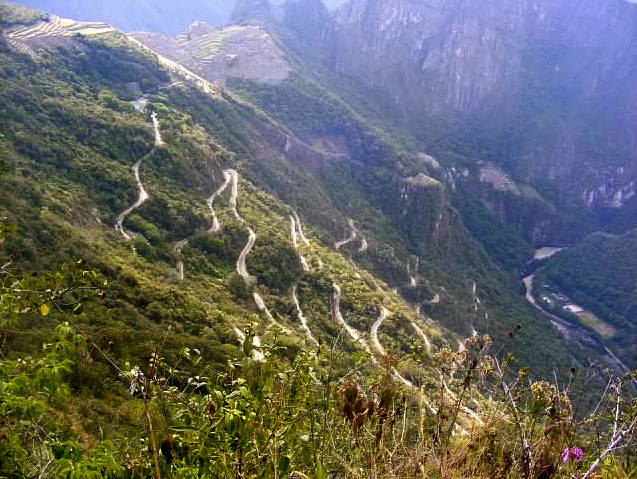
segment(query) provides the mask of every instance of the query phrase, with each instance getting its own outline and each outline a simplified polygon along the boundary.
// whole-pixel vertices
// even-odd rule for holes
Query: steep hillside
[[[566,377],[584,405],[599,383],[601,353],[564,340],[546,317],[524,302],[508,275],[469,232],[454,204],[453,190],[480,171],[446,168],[398,134],[353,94],[351,104],[342,92],[356,83],[311,73],[275,31],[262,31],[272,41],[249,45],[254,57],[267,45],[290,68],[286,77],[264,81],[239,77],[219,81],[169,52],[160,52],[102,24],[81,23],[12,8],[4,18],[0,49],[0,171],[0,257],[1,291],[0,431],[0,474],[10,477],[296,477],[413,477],[446,476],[456,469],[482,477],[517,477],[525,469],[571,472],[570,465],[558,465],[563,445],[574,440],[573,413],[562,389],[541,381],[528,386],[529,378]],[[519,411],[516,400],[531,412],[527,422],[546,421],[521,441],[510,418]],[[484,184],[502,184],[493,167],[483,164]],[[194,37],[220,34],[200,24]],[[514,360],[508,351],[518,357],[511,379],[505,367]],[[192,39],[181,43],[191,52],[201,45]],[[513,377],[516,399],[510,402]]]
[[[376,121],[366,120],[367,110],[352,107],[326,83],[300,71],[279,82],[235,81],[220,89],[168,59],[158,59],[172,71],[173,81],[129,40],[117,34],[108,40],[67,36],[76,26],[62,26],[52,31],[46,22],[7,31],[8,39],[30,48],[33,54],[6,63],[6,75],[32,75],[43,80],[40,89],[27,89],[14,79],[5,90],[6,139],[18,155],[41,162],[65,184],[71,181],[92,203],[81,202],[86,211],[77,215],[100,219],[98,225],[113,223],[154,271],[169,268],[157,280],[151,273],[148,281],[162,283],[167,276],[190,281],[189,269],[203,275],[216,271],[221,295],[226,281],[242,282],[230,275],[234,261],[253,257],[255,272],[266,291],[258,293],[281,306],[290,300],[289,290],[300,277],[286,257],[290,255],[289,216],[293,207],[323,248],[334,250],[354,268],[354,278],[368,271],[386,283],[391,296],[410,312],[406,316],[431,318],[463,336],[478,330],[503,339],[516,324],[523,325],[515,349],[522,360],[544,365],[585,361],[587,353],[563,347],[559,336],[544,339],[544,357],[540,358],[530,345],[544,336],[549,322],[523,303],[508,275],[498,268],[466,229],[449,195],[464,173],[444,170],[397,140]],[[217,187],[230,181],[223,171],[233,169],[257,191],[270,192],[253,214],[238,216],[228,240],[204,241],[200,233],[217,227],[205,201]],[[152,132],[134,108],[156,113],[159,124],[169,125],[162,135],[164,145],[148,145]],[[49,78],[61,78],[53,92],[68,90],[62,79],[70,68],[78,94],[42,100]],[[115,134],[116,142],[98,125],[121,125],[130,125],[134,134]],[[32,109],[51,122],[45,129],[33,116],[22,117],[28,92]],[[48,59],[46,45],[64,45],[67,51],[59,60]],[[259,220],[270,231],[276,223],[267,218],[279,211],[280,231],[258,232]],[[96,160],[105,156],[116,162],[126,160],[135,167],[132,175],[124,166]],[[290,66],[299,64],[284,49],[277,52]],[[398,333],[393,339],[398,351],[405,347]],[[257,241],[241,225],[244,216]],[[239,245],[248,240],[255,245],[243,250]],[[266,44],[251,46],[254,55]],[[358,307],[375,310],[373,303]],[[223,257],[224,268],[214,264]],[[143,307],[161,301],[147,300]],[[269,259],[267,251],[279,252]]]

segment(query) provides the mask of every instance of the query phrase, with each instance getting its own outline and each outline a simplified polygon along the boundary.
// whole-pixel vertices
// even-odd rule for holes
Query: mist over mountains
[[[203,21],[214,26],[224,25],[229,21],[231,12],[235,5],[236,0],[185,0],[181,1],[163,0],[61,0],[28,0],[24,4],[64,17],[89,21],[101,21],[111,24],[124,31],[136,31],[145,30],[172,35],[178,34],[194,21]],[[331,9],[340,6],[345,0],[326,0],[325,5]],[[272,3],[280,4],[281,0]]]

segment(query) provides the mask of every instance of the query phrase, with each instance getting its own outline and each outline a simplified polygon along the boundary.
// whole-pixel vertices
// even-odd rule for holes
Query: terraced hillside
[[[230,78],[257,79],[271,81],[279,81],[287,78],[291,70],[289,62],[285,59],[276,42],[269,32],[257,26],[242,26],[234,25],[215,29],[203,23],[195,23],[179,36],[171,38],[150,32],[135,32],[132,36],[154,50],[211,81]]]

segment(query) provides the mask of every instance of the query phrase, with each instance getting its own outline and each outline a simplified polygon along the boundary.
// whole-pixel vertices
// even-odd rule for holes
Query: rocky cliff
[[[637,59],[633,51],[637,38],[637,6],[618,0],[509,1],[473,2],[466,0],[433,0],[426,3],[412,0],[352,0],[339,9],[336,16],[340,35],[339,49],[335,66],[337,70],[390,92],[408,117],[445,117],[480,125],[483,133],[502,135],[501,144],[484,153],[488,160],[498,156],[510,166],[514,175],[527,181],[557,183],[567,190],[570,204],[621,206],[634,193],[635,163],[637,156],[637,137],[634,126],[637,122]]]

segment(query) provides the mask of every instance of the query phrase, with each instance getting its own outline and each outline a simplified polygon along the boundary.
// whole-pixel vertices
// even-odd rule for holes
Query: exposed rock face
[[[387,88],[400,97],[400,101],[419,111],[423,109],[429,112],[463,111],[470,112],[482,109],[497,89],[513,84],[520,67],[520,57],[508,55],[509,48],[495,31],[497,12],[484,12],[481,19],[475,13],[485,7],[484,2],[464,2],[437,0],[425,4],[409,0],[355,0],[342,7],[337,13],[337,20],[343,34],[345,48],[340,52],[337,68],[342,71],[356,73],[374,85]],[[507,87],[507,95],[515,94]]]
[[[321,0],[289,0],[284,4],[282,19],[286,29],[293,31],[295,35],[296,47],[301,49],[305,54],[322,61],[333,62],[333,56],[337,47],[335,34],[336,26],[334,19]]]
[[[235,24],[242,24],[256,21],[268,18],[272,13],[272,7],[268,0],[238,0],[231,14],[230,21]]]
[[[629,184],[637,175],[637,68],[634,46],[637,42],[637,6],[621,0],[496,0],[485,2],[466,0],[352,0],[337,11],[341,43],[335,64],[336,69],[390,92],[410,115],[469,116],[491,131],[512,128],[516,138],[512,154],[516,175],[529,181],[548,180],[567,188],[571,202],[580,204],[584,194],[590,204],[590,191],[606,191],[594,194],[597,203],[611,206],[619,202],[618,197],[627,194]],[[615,171],[623,166],[625,172],[618,176]]]
[[[394,221],[399,224],[402,231],[407,232],[412,244],[416,249],[423,248],[436,247],[437,251],[444,255],[445,251],[450,249],[453,236],[451,225],[454,223],[443,185],[435,179],[423,174],[401,179],[398,186],[400,192],[394,212]]]

